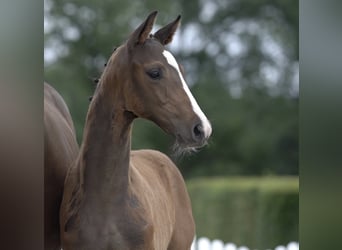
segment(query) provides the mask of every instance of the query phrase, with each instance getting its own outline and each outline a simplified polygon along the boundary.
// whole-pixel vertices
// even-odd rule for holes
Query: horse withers
[[[76,158],[78,151],[78,146],[75,135],[74,126],[68,109],[64,101],[57,91],[48,84],[44,82],[44,249],[49,250],[61,250],[59,220],[59,210],[62,199],[64,182],[68,167],[69,167]]]
[[[194,237],[195,229],[190,200],[181,174],[173,162],[165,155],[157,151],[149,150],[131,151],[131,132],[134,119],[138,117],[152,121],[165,131],[175,137],[178,147],[189,149],[203,147],[211,134],[211,125],[192,95],[186,83],[182,72],[175,58],[164,46],[171,42],[173,36],[180,22],[180,16],[152,35],[151,32],[157,13],[153,12],[147,18],[131,35],[127,41],[113,52],[102,74],[90,104],[85,124],[83,141],[75,164],[70,168],[66,178],[60,218],[62,246],[64,250],[91,250],[95,249],[140,250],[189,250]]]

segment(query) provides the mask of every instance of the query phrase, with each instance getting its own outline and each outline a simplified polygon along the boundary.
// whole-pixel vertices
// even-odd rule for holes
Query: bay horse
[[[76,158],[79,150],[76,139],[74,127],[68,108],[63,99],[53,87],[46,83],[44,83],[44,249],[49,250],[60,250],[61,246],[60,239],[59,216],[59,210],[62,199],[64,182],[68,167],[69,167]]]
[[[127,41],[115,50],[109,59],[99,81],[88,109],[81,148],[75,164],[69,171],[66,178],[60,216],[62,246],[64,250],[89,250],[100,249],[123,250],[189,250],[195,234],[195,228],[190,201],[183,178],[175,164],[165,155],[158,151],[148,150],[131,151],[131,132],[134,119],[139,117],[152,121],[166,132],[173,135],[180,146],[184,148],[198,148],[205,144],[211,133],[211,125],[189,90],[179,65],[171,53],[163,47],[171,41],[180,21],[180,15],[172,22],[150,35],[157,14],[156,10],[132,33]]]

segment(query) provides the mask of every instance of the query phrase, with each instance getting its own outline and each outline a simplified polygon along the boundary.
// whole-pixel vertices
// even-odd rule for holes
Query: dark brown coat
[[[75,135],[73,123],[67,107],[61,96],[49,85],[45,83],[44,86],[44,249],[48,250],[52,250],[56,249],[60,250],[61,247],[59,231],[59,210],[62,199],[64,182],[67,171],[71,164],[76,158],[78,151],[78,146]]]
[[[182,76],[175,61],[170,54],[165,54],[164,45],[170,42],[179,23],[180,17],[150,37],[150,33],[157,13],[153,12],[133,33],[126,43],[119,47],[110,58],[98,84],[87,114],[82,145],[76,162],[69,171],[66,179],[60,219],[63,250],[167,250],[189,250],[195,234],[195,228],[190,201],[183,178],[174,163],[162,153],[150,150],[131,151],[131,132],[134,119],[138,117],[144,118],[152,121],[165,131],[173,135],[179,143],[185,147],[201,147],[210,136],[211,128],[207,119],[189,96]]]

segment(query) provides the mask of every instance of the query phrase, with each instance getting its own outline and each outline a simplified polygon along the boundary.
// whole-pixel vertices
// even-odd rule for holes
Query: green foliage
[[[246,245],[253,249],[264,249],[273,248],[278,245],[284,245],[291,241],[298,241],[299,185],[298,178],[290,177],[284,177],[248,178],[237,177],[233,178],[205,178],[188,180],[187,185],[191,199],[195,219],[198,237],[205,236],[213,239],[217,238],[227,242],[233,242],[238,245]]]
[[[213,1],[200,0],[194,1],[177,0],[173,1],[158,1],[154,0],[138,1],[107,0],[103,1],[87,0],[45,0],[46,4],[47,26],[45,34],[45,47],[54,53],[55,59],[45,64],[45,80],[54,86],[64,97],[69,107],[76,127],[78,142],[82,142],[83,127],[88,106],[88,97],[92,95],[95,87],[92,79],[100,76],[104,64],[115,46],[120,45],[147,14],[154,9],[159,10],[157,25],[163,25],[182,13],[182,24],[178,32],[178,46],[169,47],[185,68],[187,82],[191,85],[193,94],[213,125],[213,134],[208,146],[199,153],[176,160],[179,167],[186,178],[198,176],[233,175],[298,174],[298,93],[293,93],[292,80],[298,67],[298,1],[269,0]],[[133,139],[133,148],[153,148],[171,154],[172,139],[153,124],[139,120],[134,124]],[[196,31],[192,38],[189,30]]]
[[[213,134],[208,146],[199,153],[182,159],[178,164],[185,176],[190,177],[208,175],[214,176],[221,175],[262,175],[275,173],[280,174],[296,174],[298,163],[298,143],[296,135],[298,130],[298,125],[297,120],[294,116],[297,112],[297,103],[289,102],[281,97],[270,98],[266,96],[261,95],[257,98],[245,99],[233,99],[222,88],[219,92],[216,87],[205,85],[199,85],[194,88],[193,91],[206,113],[212,115],[211,120],[213,128]],[[197,91],[201,88],[201,92]]]

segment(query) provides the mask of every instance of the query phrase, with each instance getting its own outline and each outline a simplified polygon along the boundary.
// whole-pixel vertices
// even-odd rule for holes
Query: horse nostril
[[[204,135],[203,128],[201,124],[196,124],[198,125],[195,125],[193,130],[194,138],[197,140],[202,140],[202,139]]]

